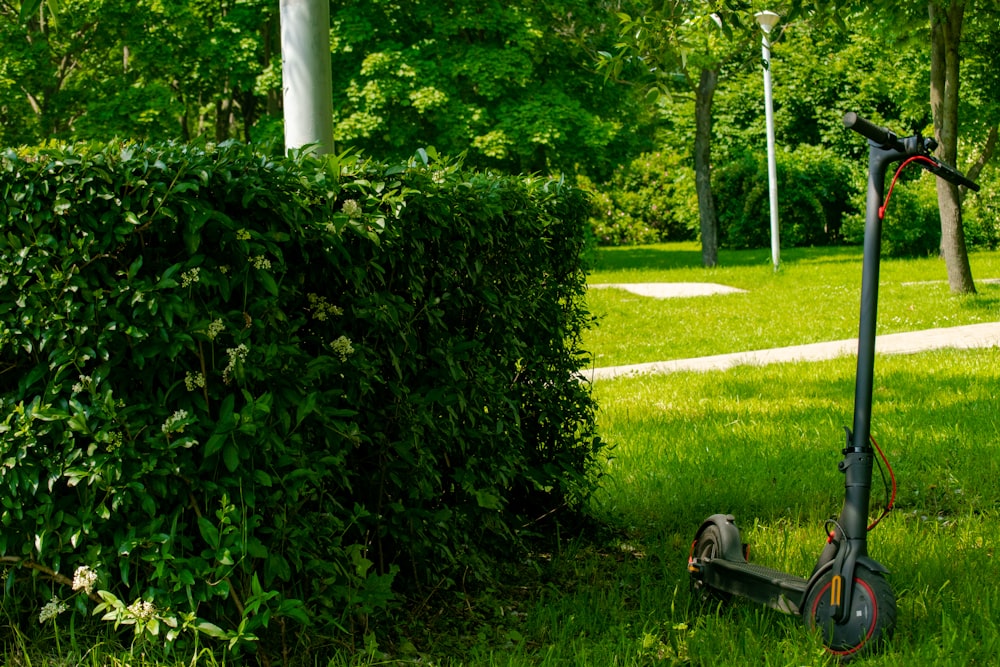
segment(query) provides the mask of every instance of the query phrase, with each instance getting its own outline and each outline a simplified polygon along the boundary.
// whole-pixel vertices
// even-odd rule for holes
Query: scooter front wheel
[[[829,571],[821,577],[808,595],[802,610],[804,618],[812,629],[819,629],[830,652],[847,659],[876,649],[891,635],[896,619],[896,600],[890,585],[881,574],[858,564],[855,571],[853,590],[846,619],[838,624],[835,618],[835,608],[831,605],[832,593],[835,587],[833,571]]]

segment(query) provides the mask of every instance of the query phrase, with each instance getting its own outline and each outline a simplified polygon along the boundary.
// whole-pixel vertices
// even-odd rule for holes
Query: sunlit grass
[[[784,253],[780,271],[773,271],[768,250],[721,252],[719,268],[707,269],[700,266],[700,252],[695,244],[666,244],[654,246],[603,249],[596,254],[590,284],[657,282],[714,282],[742,289],[745,293],[667,299],[639,296],[620,289],[590,289],[587,303],[598,324],[585,338],[584,347],[592,353],[595,367],[672,360],[857,337],[862,257],[859,248],[790,249]],[[945,264],[938,258],[881,261],[877,333],[887,334],[1000,320],[1000,283],[986,281],[1000,279],[1000,252],[981,252],[970,256],[978,294],[958,297],[950,292]]]

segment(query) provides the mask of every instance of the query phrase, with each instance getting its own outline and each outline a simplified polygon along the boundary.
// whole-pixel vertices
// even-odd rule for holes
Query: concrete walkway
[[[723,370],[740,365],[761,365],[784,362],[825,360],[857,353],[857,338],[831,342],[710,356],[697,358],[581,370],[581,376],[591,380],[612,378],[631,375],[671,373],[681,371],[700,371]],[[978,324],[878,336],[876,340],[876,355],[913,353],[926,350],[949,348],[961,349],[987,347],[1000,347],[1000,322]]]

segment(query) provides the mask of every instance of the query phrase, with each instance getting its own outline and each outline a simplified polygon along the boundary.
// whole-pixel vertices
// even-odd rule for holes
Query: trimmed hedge
[[[0,159],[0,286],[0,525],[0,555],[22,573],[48,573],[22,603],[69,596],[67,577],[80,565],[96,570],[101,588],[126,601],[142,598],[154,604],[158,615],[197,613],[195,626],[240,645],[265,634],[271,618],[285,617],[327,636],[364,626],[402,590],[451,582],[468,572],[486,577],[492,553],[517,554],[526,528],[557,509],[578,507],[596,486],[594,402],[574,372],[586,363],[578,343],[591,318],[581,303],[586,281],[580,263],[590,205],[582,192],[551,181],[466,172],[451,163],[384,165],[348,156],[269,158],[235,143],[208,150],[186,146],[113,144],[3,153]]]

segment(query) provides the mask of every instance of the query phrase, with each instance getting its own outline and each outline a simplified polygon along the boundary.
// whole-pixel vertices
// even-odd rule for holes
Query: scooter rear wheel
[[[890,585],[881,574],[859,565],[856,569],[853,589],[847,619],[841,623],[837,623],[834,617],[834,609],[831,605],[831,590],[833,586],[833,571],[828,572],[822,576],[808,595],[803,608],[803,616],[812,629],[819,629],[830,652],[847,659],[874,650],[891,635],[896,619],[896,600]]]
[[[700,532],[693,547],[691,557],[698,561],[709,560],[723,557],[723,546],[721,530],[716,525],[709,525]],[[731,598],[731,594],[710,587],[698,576],[692,571],[690,583],[693,596],[700,602],[727,601]]]

